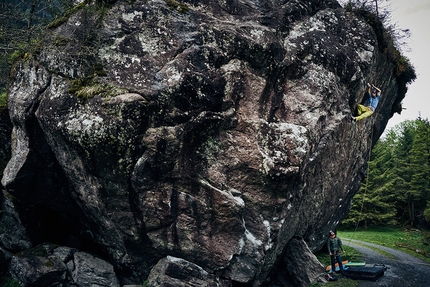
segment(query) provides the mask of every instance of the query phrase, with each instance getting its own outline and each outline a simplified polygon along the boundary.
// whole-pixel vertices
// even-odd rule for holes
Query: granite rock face
[[[9,111],[12,124],[12,154],[2,178],[4,193],[3,206],[9,210],[2,220],[21,244],[11,247],[7,236],[0,237],[4,249],[17,251],[48,242],[94,254],[112,264],[121,284],[140,284],[149,277],[153,283],[173,275],[186,286],[206,282],[207,286],[234,286],[274,284],[278,273],[288,274],[278,286],[306,286],[318,279],[318,266],[311,254],[326,242],[328,232],[347,214],[353,195],[359,190],[372,144],[381,135],[403,87],[393,75],[394,66],[379,49],[376,34],[366,22],[341,8],[336,1],[183,1],[137,1],[84,2],[63,24],[52,27],[39,52],[24,59],[13,68],[9,93]],[[351,111],[363,100],[366,82],[373,82],[382,88],[383,96],[374,116],[357,123],[350,122]],[[313,263],[308,270],[282,270],[297,261],[310,259]],[[59,262],[59,273],[67,271]]]

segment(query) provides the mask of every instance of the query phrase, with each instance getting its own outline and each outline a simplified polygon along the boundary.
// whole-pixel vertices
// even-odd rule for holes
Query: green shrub
[[[171,10],[176,10],[180,13],[185,13],[189,11],[189,7],[184,4],[182,4],[175,0],[165,0],[166,3]]]
[[[15,50],[9,55],[9,59],[8,59],[10,64],[14,63],[23,58],[25,54],[25,52],[24,51],[19,49],[20,50]]]
[[[6,275],[0,276],[0,286],[5,287],[19,287],[21,286],[18,281],[12,278],[9,274],[4,274]]]
[[[5,91],[1,91],[0,89],[0,109],[7,107],[7,92]]]
[[[128,91],[124,89],[111,85],[99,83],[91,78],[87,78],[85,79],[79,79],[75,80],[71,83],[71,87],[69,88],[69,92],[72,93],[81,98],[84,99],[92,98],[97,95],[101,95],[103,97],[111,97],[126,93]]]
[[[77,11],[85,7],[88,3],[88,1],[84,1],[65,11],[64,15],[60,17],[58,17],[53,21],[49,24],[48,24],[46,28],[49,29],[55,28],[58,27],[67,21],[71,15],[75,14]]]

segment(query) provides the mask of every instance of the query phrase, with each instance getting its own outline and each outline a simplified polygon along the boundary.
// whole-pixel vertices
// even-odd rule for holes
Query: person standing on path
[[[340,255],[340,251],[345,252],[344,248],[343,248],[341,239],[337,236],[335,232],[331,230],[329,233],[329,238],[327,242],[327,247],[330,257],[331,261],[332,271],[334,273],[336,269],[335,270],[335,265],[336,261],[336,259],[339,265],[339,269],[341,274],[344,275],[344,272],[342,264],[342,259]]]

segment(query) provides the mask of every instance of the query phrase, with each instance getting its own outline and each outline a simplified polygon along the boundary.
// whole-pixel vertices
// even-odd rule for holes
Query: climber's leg
[[[358,104],[357,107],[357,112],[358,116],[356,118],[355,116],[355,121],[358,121],[364,118],[371,116],[373,113],[371,109],[370,108],[360,104]]]

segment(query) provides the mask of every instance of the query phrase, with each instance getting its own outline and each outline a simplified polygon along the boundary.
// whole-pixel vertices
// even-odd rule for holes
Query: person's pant
[[[342,264],[342,260],[340,255],[337,251],[336,254],[330,255],[332,268],[332,272],[335,272],[336,268],[335,267],[336,259],[339,265],[339,270],[342,275],[344,274],[343,266]]]
[[[373,112],[370,108],[360,104],[358,104],[357,107],[357,112],[358,116],[354,118],[358,121],[364,118],[371,116],[373,113]]]

